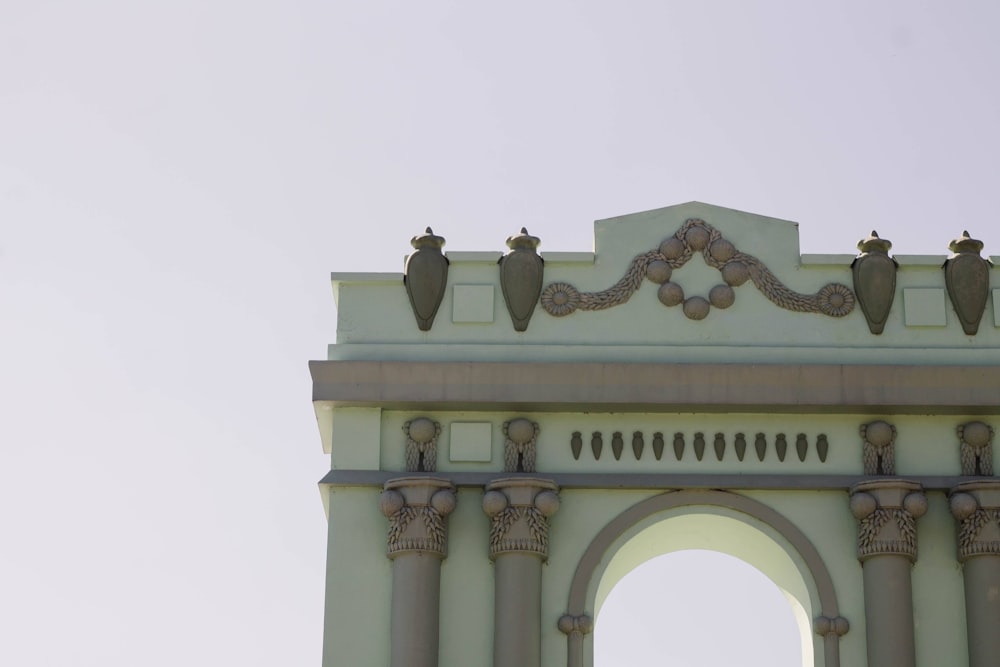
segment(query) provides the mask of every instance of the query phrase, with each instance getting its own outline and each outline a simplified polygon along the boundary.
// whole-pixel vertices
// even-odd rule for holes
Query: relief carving
[[[847,286],[837,283],[827,284],[815,294],[799,294],[786,287],[758,258],[740,251],[717,230],[703,220],[689,218],[673,236],[663,241],[658,248],[636,256],[623,277],[612,287],[600,292],[581,292],[567,282],[550,283],[541,294],[542,308],[552,316],[562,317],[579,310],[600,310],[615,307],[628,301],[645,279],[660,285],[656,297],[667,307],[680,305],[688,319],[701,320],[708,316],[711,308],[726,309],[736,301],[734,287],[749,281],[775,305],[794,312],[820,313],[833,317],[843,317],[853,310],[856,296]],[[707,298],[695,295],[686,297],[680,284],[671,281],[673,271],[687,263],[696,252],[701,254],[706,264],[720,271],[723,283],[711,288]]]
[[[928,507],[927,499],[919,484],[900,480],[888,480],[884,482],[864,482],[855,486],[850,497],[850,510],[859,522],[857,556],[860,561],[878,555],[903,555],[915,561],[917,554],[916,519],[924,515]]]
[[[402,478],[387,482],[379,500],[380,511],[390,521],[387,536],[387,556],[391,559],[403,553],[422,552],[445,557],[447,549],[445,517],[455,509],[457,498],[453,487],[448,481],[429,478]]]
[[[437,442],[441,432],[441,424],[425,417],[421,417],[407,422],[403,426],[403,430],[407,437],[404,457],[407,472],[436,472]]]
[[[992,443],[995,429],[982,422],[974,421],[958,426],[958,433],[961,443],[960,452],[962,475],[971,476],[993,476],[992,451]]]
[[[953,489],[949,501],[951,512],[959,523],[958,538],[958,559],[963,562],[971,557],[987,555],[1000,556],[1000,482],[996,481],[966,482]]]
[[[983,245],[982,241],[970,238],[968,231],[964,231],[962,237],[951,242],[949,248],[953,253],[944,264],[945,277],[947,292],[965,333],[969,335],[976,335],[988,299],[991,265],[990,261],[980,255]]]
[[[863,458],[864,474],[869,476],[888,475],[895,475],[894,450],[894,445],[897,433],[895,427],[884,421],[879,420],[861,426],[860,431],[863,441]]]
[[[435,235],[430,227],[427,227],[425,233],[411,238],[411,244],[416,251],[407,257],[404,269],[404,285],[420,330],[429,332],[443,298],[447,284],[449,261],[440,250],[446,242],[443,237]]]
[[[504,423],[503,430],[505,436],[504,451],[504,472],[536,472],[536,444],[540,425],[525,418],[517,418]]]
[[[503,553],[516,552],[534,553],[546,558],[548,553],[548,518],[558,510],[560,502],[556,485],[548,480],[518,479],[498,480],[488,485],[483,500],[483,510],[491,518],[490,537],[490,558],[494,559]]]

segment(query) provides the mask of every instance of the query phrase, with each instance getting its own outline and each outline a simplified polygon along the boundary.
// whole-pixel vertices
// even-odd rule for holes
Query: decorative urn
[[[499,260],[500,280],[503,296],[515,330],[521,332],[526,330],[541,293],[543,278],[543,260],[537,253],[536,249],[540,242],[540,238],[529,235],[523,226],[520,233],[507,238],[506,243],[511,250]]]
[[[889,256],[888,252],[892,245],[891,241],[880,238],[874,229],[869,237],[858,242],[860,253],[851,264],[854,290],[872,334],[878,335],[882,334],[895,296],[897,262]]]
[[[962,237],[951,242],[948,247],[953,253],[944,264],[945,281],[950,300],[966,334],[975,335],[984,312],[989,290],[989,280],[991,263],[980,255],[983,245],[982,241],[970,238],[968,231],[964,231]]]
[[[404,283],[419,329],[423,331],[429,331],[446,290],[449,262],[440,249],[445,245],[445,239],[434,234],[431,228],[427,227],[425,233],[411,238],[411,244],[416,251],[407,257],[404,270]]]

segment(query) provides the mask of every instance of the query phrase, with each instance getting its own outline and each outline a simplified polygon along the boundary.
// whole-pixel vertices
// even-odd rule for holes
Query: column
[[[915,652],[911,577],[910,570],[917,557],[916,519],[927,512],[927,500],[919,483],[900,479],[882,478],[859,483],[851,488],[850,509],[859,522],[858,543],[858,558],[862,563],[864,588],[867,641],[868,667],[915,667]]]
[[[387,481],[380,499],[380,510],[389,520],[387,555],[392,561],[391,640],[391,667],[437,667],[439,640],[440,573],[441,562],[447,552],[446,516],[454,510],[456,503],[455,488],[449,481],[430,477],[406,477]]]
[[[541,568],[548,555],[548,518],[559,509],[558,487],[550,480],[520,477],[495,480],[487,485],[483,503],[484,512],[491,518],[490,539],[490,557],[495,566],[494,667],[541,667]]]
[[[985,480],[961,483],[951,490],[950,505],[952,513],[959,522],[958,537],[958,559],[963,564],[969,656],[969,667],[994,667],[1000,657],[1000,480]]]

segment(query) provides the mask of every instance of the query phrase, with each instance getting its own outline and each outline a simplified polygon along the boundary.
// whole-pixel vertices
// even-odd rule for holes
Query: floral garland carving
[[[994,540],[979,540],[980,531],[989,524],[1000,524],[1000,508],[980,508],[961,521],[958,540],[959,544],[959,557],[963,560],[976,555],[995,555],[1000,554],[1000,541]]]
[[[915,559],[917,550],[917,537],[915,519],[907,510],[899,508],[877,508],[869,515],[862,519],[859,524],[858,541],[858,557],[862,559],[869,556],[881,554],[903,554]],[[899,530],[900,540],[892,540],[878,539],[878,535],[884,526],[893,520]]]
[[[854,309],[856,295],[846,286],[837,282],[826,285],[815,294],[802,294],[789,289],[756,257],[739,251],[712,226],[700,219],[689,219],[656,249],[636,256],[623,277],[608,289],[598,292],[580,292],[573,285],[563,282],[550,283],[542,292],[541,303],[544,310],[554,317],[562,317],[579,310],[600,310],[615,307],[628,301],[646,278],[660,285],[658,297],[665,306],[683,305],[684,314],[691,319],[698,320],[707,317],[710,307],[727,308],[735,302],[734,286],[740,286],[748,280],[773,303],[784,309],[799,312],[821,313],[833,317],[843,317]],[[712,288],[707,300],[700,296],[685,297],[681,286],[670,281],[673,270],[686,264],[695,252],[700,252],[708,265],[720,271],[724,283]]]
[[[389,526],[387,538],[387,555],[403,551],[426,551],[443,554],[445,550],[445,530],[444,517],[435,509],[431,506],[413,506],[405,505],[389,518]],[[422,536],[407,538],[402,537],[407,528],[419,515],[422,519],[424,532]]]

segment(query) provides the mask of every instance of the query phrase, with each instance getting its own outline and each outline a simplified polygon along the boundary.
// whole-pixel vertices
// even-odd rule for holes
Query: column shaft
[[[913,667],[915,663],[915,653],[911,577],[912,564],[908,557],[897,555],[879,555],[868,558],[863,564],[863,575],[865,594],[865,610],[868,641],[868,667]]]
[[[414,553],[395,557],[392,564],[393,581],[391,619],[391,667],[436,667],[438,663],[440,588],[440,576],[441,558],[430,554]]]
[[[495,561],[495,592],[494,667],[540,667],[541,641],[541,579],[542,559],[536,554],[515,552],[498,555]]]

